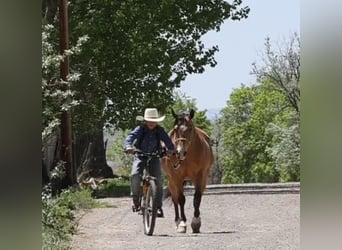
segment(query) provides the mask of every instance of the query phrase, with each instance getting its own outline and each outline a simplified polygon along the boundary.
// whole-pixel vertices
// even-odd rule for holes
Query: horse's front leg
[[[187,229],[186,222],[186,218],[184,210],[185,201],[185,197],[183,193],[182,192],[179,196],[179,200],[178,198],[180,208],[181,218],[180,222],[177,229],[177,232],[182,233],[186,233],[186,227]]]
[[[175,219],[176,229],[177,229],[180,222],[179,213],[178,204],[178,200],[177,200],[173,198],[172,199],[174,205],[175,211]]]
[[[181,217],[182,221],[186,222],[186,218],[184,209],[185,203],[185,197],[183,193],[181,193],[179,197],[179,201],[180,207]]]
[[[195,233],[199,233],[200,231],[201,224],[200,211],[199,209],[201,201],[202,196],[202,192],[200,188],[199,187],[195,187],[195,191],[193,203],[194,207],[194,216],[192,219],[191,226],[194,234]]]

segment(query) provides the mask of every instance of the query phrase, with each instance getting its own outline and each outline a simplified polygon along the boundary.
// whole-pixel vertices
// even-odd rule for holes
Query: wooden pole
[[[71,114],[69,110],[62,113],[61,122],[61,135],[62,143],[61,154],[61,158],[65,163],[68,185],[72,185],[76,182],[74,182],[72,154],[72,135],[71,118]],[[69,49],[68,42],[69,38],[68,23],[68,12],[67,8],[68,2],[67,0],[59,0],[59,12],[60,34],[60,54],[63,55],[65,50]],[[69,90],[69,84],[66,84],[69,71],[69,60],[67,55],[60,63],[60,76],[63,81],[62,85],[62,89],[65,91]]]

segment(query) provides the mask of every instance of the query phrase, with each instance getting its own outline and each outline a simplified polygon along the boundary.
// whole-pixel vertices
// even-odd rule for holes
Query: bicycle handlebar
[[[150,157],[161,158],[165,156],[166,156],[166,153],[164,149],[161,153],[157,152],[153,152],[149,153],[148,152],[144,152],[138,149],[134,149],[133,154],[135,154],[139,156],[146,157]]]

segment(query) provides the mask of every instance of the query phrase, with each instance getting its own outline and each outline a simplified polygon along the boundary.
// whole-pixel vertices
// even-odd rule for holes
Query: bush
[[[269,183],[278,182],[278,177],[279,175],[274,167],[272,162],[271,162],[267,164],[263,163],[257,163],[252,166],[252,173],[254,180],[254,182]]]
[[[64,190],[56,197],[52,197],[50,188],[46,187],[42,194],[42,234],[43,244],[42,249],[70,249],[70,245],[71,235],[75,233],[77,229],[77,225],[75,220],[74,211],[80,209],[89,209],[100,205],[101,204],[91,197],[91,191],[89,190],[70,189]]]

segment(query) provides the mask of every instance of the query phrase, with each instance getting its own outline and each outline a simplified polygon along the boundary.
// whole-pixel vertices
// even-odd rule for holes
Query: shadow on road
[[[215,231],[211,232],[206,232],[185,234],[170,235],[168,234],[155,234],[152,236],[159,237],[200,237],[201,235],[205,236],[203,235],[220,234],[232,234],[237,232],[235,231]]]
[[[203,232],[200,234],[229,234],[236,233],[236,231],[216,231],[212,232]]]

